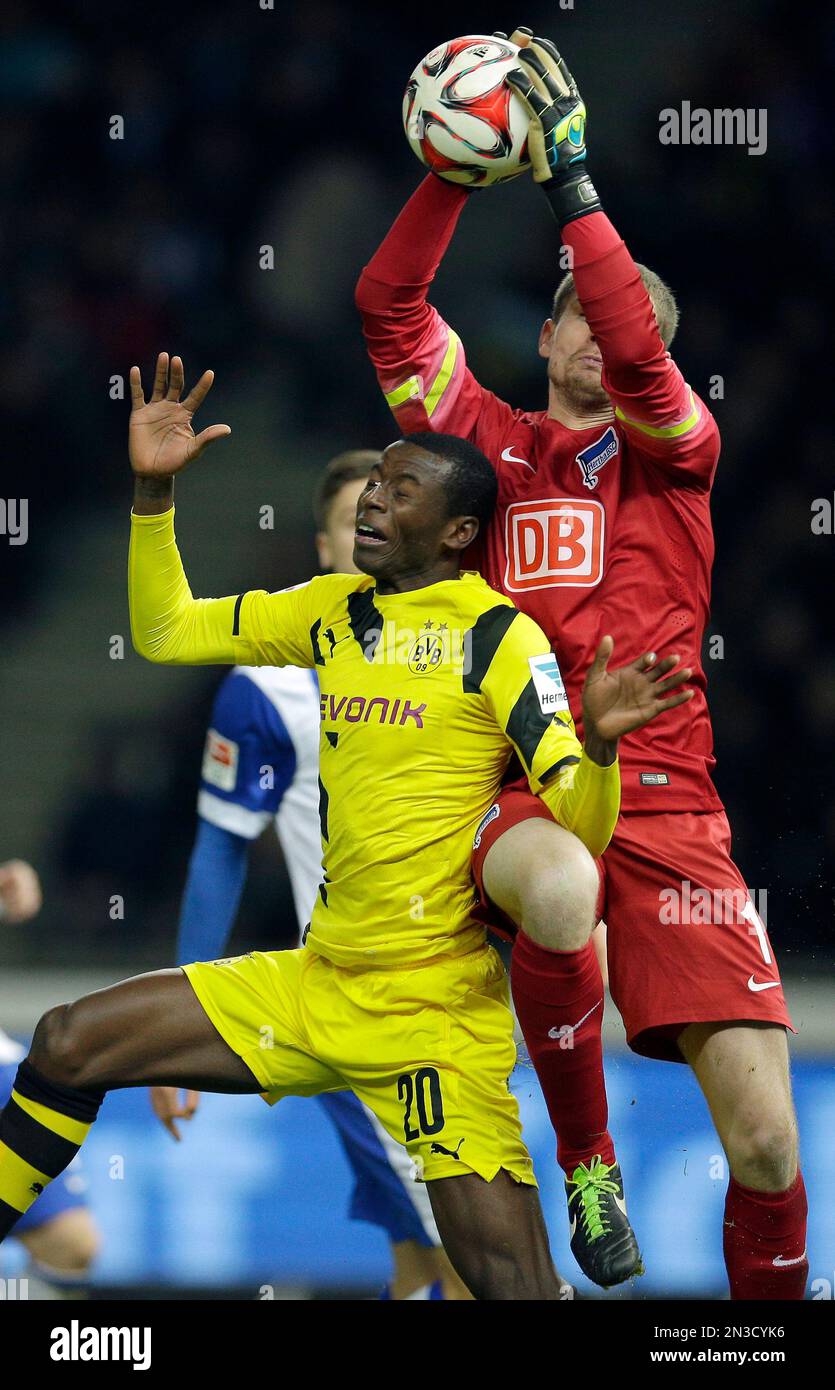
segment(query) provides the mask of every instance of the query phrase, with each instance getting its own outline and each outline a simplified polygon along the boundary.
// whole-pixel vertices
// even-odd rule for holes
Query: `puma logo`
[[[460,1162],[460,1156],[459,1152],[461,1145],[466,1141],[462,1138],[454,1150],[450,1150],[438,1143],[433,1142],[430,1147],[430,1153],[444,1154]]]
[[[330,645],[330,657],[333,658],[335,647],[340,641],[347,640],[347,635],[341,638],[337,638],[332,627],[330,627],[324,630],[323,635],[326,638]]]

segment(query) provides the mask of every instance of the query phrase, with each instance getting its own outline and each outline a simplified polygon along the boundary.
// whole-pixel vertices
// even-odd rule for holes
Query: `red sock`
[[[569,1177],[578,1164],[599,1154],[607,1164],[615,1161],[613,1144],[607,1128],[608,1115],[602,1057],[603,982],[592,942],[577,951],[555,952],[540,948],[520,930],[515,938],[511,961],[511,980],[514,1003],[527,1048],[538,1077],[557,1138],[557,1160]]]
[[[732,1300],[799,1300],[803,1298],[809,1269],[806,1253],[807,1200],[802,1174],[798,1169],[797,1177],[789,1188],[781,1192],[763,1192],[744,1187],[731,1178],[726,1199],[724,1225],[724,1252]]]

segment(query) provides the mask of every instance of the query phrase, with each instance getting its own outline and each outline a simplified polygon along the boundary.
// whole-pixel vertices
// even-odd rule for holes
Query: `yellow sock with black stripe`
[[[54,1082],[42,1075],[27,1059],[20,1064],[10,1100],[0,1113],[0,1242],[51,1181],[62,1173],[78,1151],[97,1115],[104,1093],[77,1089]]]

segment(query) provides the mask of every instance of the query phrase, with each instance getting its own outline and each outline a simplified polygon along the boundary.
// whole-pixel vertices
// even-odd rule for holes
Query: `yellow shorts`
[[[507,1086],[516,1055],[506,973],[498,953],[486,945],[464,956],[400,968],[347,970],[307,949],[261,953],[183,967],[198,999],[221,1036],[249,1067],[272,1103],[287,1095],[313,1095],[348,1088],[369,1106],[392,1137],[404,1144],[415,1162],[417,1175],[426,1180],[474,1172],[489,1182],[502,1167],[521,1182],[536,1186],[531,1160],[523,1141],[517,1103]]]

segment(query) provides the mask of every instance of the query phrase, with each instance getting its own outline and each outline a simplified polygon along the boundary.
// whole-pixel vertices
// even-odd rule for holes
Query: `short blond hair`
[[[668,285],[658,275],[643,264],[635,263],[650,298],[661,338],[666,348],[670,347],[676,332],[679,320],[679,310],[674,294]],[[552,306],[551,317],[554,323],[558,322],[570,297],[576,293],[573,274],[569,271],[561,281],[555,293]]]

